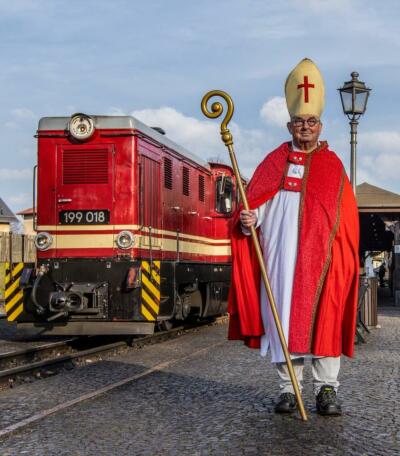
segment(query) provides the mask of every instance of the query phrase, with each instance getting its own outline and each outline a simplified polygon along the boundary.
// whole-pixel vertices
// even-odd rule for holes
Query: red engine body
[[[48,117],[40,120],[38,131],[37,211],[37,232],[48,233],[50,241],[43,251],[38,250],[38,266],[42,272],[32,300],[32,291],[27,290],[24,311],[18,319],[19,323],[43,325],[54,333],[149,333],[152,329],[139,328],[138,323],[150,323],[183,318],[194,313],[201,317],[223,312],[226,308],[230,271],[230,233],[232,216],[236,205],[236,183],[231,167],[218,163],[209,163],[193,155],[155,130],[128,116],[90,116],[95,131],[88,139],[80,140],[72,136],[69,126],[71,117]],[[75,308],[65,302],[74,290],[83,302]],[[116,329],[116,322],[131,323],[130,329]],[[86,324],[81,332],[73,329],[78,321]],[[99,286],[107,288],[100,297],[95,295]],[[120,240],[129,241],[133,244],[127,247]]]
[[[130,118],[123,118],[122,122],[128,128],[97,128],[92,137],[84,143],[75,144],[63,130],[47,130],[46,119],[42,120],[38,133],[38,231],[46,231],[53,235],[54,243],[46,252],[39,252],[39,258],[84,257],[110,257],[129,254],[133,258],[147,256],[149,249],[149,229],[151,226],[153,255],[157,259],[175,260],[177,256],[177,238],[180,245],[179,252],[180,260],[195,260],[209,262],[229,261],[230,254],[229,239],[231,212],[218,212],[216,205],[216,188],[218,179],[223,175],[234,180],[231,167],[221,164],[210,164],[196,158],[157,132]],[[60,223],[60,212],[71,210],[108,210],[111,217],[108,224],[69,225]],[[124,229],[131,230],[137,237],[134,247],[128,251],[119,249],[114,241],[114,235]],[[107,117],[101,120],[107,127]]]

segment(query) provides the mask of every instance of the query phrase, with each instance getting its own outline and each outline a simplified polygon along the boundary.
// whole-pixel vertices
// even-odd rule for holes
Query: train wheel
[[[173,322],[170,320],[162,320],[158,322],[157,325],[159,331],[167,331],[171,330],[173,326]]]

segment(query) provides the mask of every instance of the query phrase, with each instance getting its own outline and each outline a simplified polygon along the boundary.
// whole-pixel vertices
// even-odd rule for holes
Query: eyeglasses
[[[293,126],[297,127],[301,127],[306,124],[310,127],[313,127],[320,123],[320,120],[316,118],[312,117],[308,119],[295,118],[291,121]]]

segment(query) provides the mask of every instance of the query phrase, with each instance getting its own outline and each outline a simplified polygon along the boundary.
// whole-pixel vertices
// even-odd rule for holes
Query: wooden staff
[[[249,207],[233,147],[233,138],[227,126],[231,119],[234,111],[234,105],[230,96],[225,92],[218,90],[214,90],[207,93],[203,98],[201,104],[201,108],[203,113],[206,117],[214,119],[220,117],[224,110],[221,102],[214,102],[211,106],[211,111],[208,110],[207,105],[210,99],[215,96],[218,96],[225,100],[227,107],[227,112],[221,124],[221,138],[225,145],[228,149],[244,209],[249,211]],[[285,337],[279,317],[267,274],[261,249],[255,227],[251,225],[250,230],[260,267],[262,277],[269,301],[282,348],[288,368],[297,401],[298,408],[302,417],[303,421],[307,421],[307,417],[301,395],[296,376],[292,364]]]

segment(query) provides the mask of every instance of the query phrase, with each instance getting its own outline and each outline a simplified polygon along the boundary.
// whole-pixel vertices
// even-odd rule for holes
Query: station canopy
[[[400,195],[364,182],[357,186],[356,193],[360,219],[360,252],[371,251],[390,251],[392,247],[394,236],[390,228],[393,222],[400,221]]]

